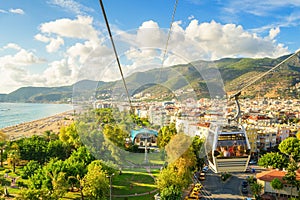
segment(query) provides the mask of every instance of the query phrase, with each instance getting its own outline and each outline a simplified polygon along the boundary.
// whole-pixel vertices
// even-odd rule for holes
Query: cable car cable
[[[250,86],[257,81],[268,74],[272,71],[279,67],[283,64],[288,61],[300,52],[300,49],[298,50],[282,61],[269,70],[259,76],[253,80],[251,81],[242,88],[237,92],[234,94],[229,96],[229,99],[234,98],[240,94],[243,90]]]
[[[130,112],[134,111],[133,110],[132,104],[129,93],[125,79],[123,73],[121,65],[119,59],[118,55],[113,38],[109,24],[105,10],[102,0],[99,0],[100,6],[102,10],[103,15],[107,28],[111,42],[116,59],[118,66],[122,79],[124,87],[125,87],[126,93],[130,107]]]
[[[176,0],[174,5],[173,14],[172,12],[172,17],[170,25],[168,32],[168,35],[166,43],[164,50],[164,52],[162,60],[162,66],[163,66],[165,59],[167,53],[168,47],[169,42],[172,30],[172,28],[174,21],[176,11],[178,3],[178,0]]]
[[[234,98],[236,106],[237,109],[236,114],[233,118],[227,120],[230,125],[230,122],[234,120],[238,122],[238,118],[240,117],[240,105],[238,99],[238,98],[241,94],[243,90],[255,83],[257,81],[265,76],[274,70],[279,67],[283,64],[291,59],[300,52],[300,49],[294,53],[290,55],[290,56],[283,60],[272,68],[259,76],[256,79],[255,77],[251,79],[250,80],[246,85],[237,92],[232,95],[229,96],[229,100]]]
[[[159,76],[158,81],[160,81],[162,70],[166,57],[167,52],[170,38],[171,34],[174,21],[175,17],[176,9],[177,11],[178,0],[175,0],[172,16],[169,29],[168,32],[168,34],[166,44],[165,46],[163,55],[162,60]]]

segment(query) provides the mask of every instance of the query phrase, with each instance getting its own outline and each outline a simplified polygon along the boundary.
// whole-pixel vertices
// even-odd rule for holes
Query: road
[[[251,173],[230,173],[233,175],[229,179],[224,182],[221,179],[221,174],[216,174],[210,171],[206,173],[206,178],[202,183],[204,187],[202,194],[203,195],[203,199],[226,200],[244,199],[248,196],[243,195],[241,191],[242,187],[241,186],[242,181],[247,179],[248,176],[255,176],[255,174]],[[260,172],[262,170],[256,166],[249,166],[255,168],[256,172]],[[249,192],[250,193],[250,189],[248,185],[248,190]],[[252,196],[249,194],[249,198],[250,197]]]

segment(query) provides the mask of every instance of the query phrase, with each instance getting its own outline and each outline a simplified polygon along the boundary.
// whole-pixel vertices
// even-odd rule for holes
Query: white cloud
[[[7,11],[5,10],[0,9],[0,13],[7,13]]]
[[[17,8],[19,9],[10,9],[9,12],[16,14],[21,14],[22,15],[26,13],[21,9]]]
[[[233,0],[227,1],[229,0],[225,1],[220,1],[224,6],[224,10],[228,12],[234,13],[245,12],[250,13],[254,15],[260,16],[271,15],[271,13],[269,12],[275,11],[279,8],[292,7],[300,7],[300,1],[298,0],[289,1],[275,0],[263,0],[265,1],[257,0],[242,0],[244,1],[237,0]]]
[[[274,39],[280,32],[280,28],[278,27],[276,28],[274,28],[270,29],[269,34],[270,39]]]
[[[44,73],[47,77],[47,84],[52,85],[59,83],[65,83],[66,81],[65,77],[70,77],[71,73],[71,71],[69,67],[69,64],[67,59],[63,59],[59,61],[55,61],[51,63],[50,64],[49,68],[46,69]]]
[[[38,34],[34,36],[35,39],[42,42],[47,43],[50,41],[50,38],[41,34]]]
[[[4,50],[9,49],[13,49],[18,51],[13,54],[8,54],[0,57],[0,69],[1,77],[0,82],[1,88],[1,92],[5,92],[7,93],[20,87],[26,85],[32,85],[37,84],[41,76],[39,75],[31,76],[26,68],[27,67],[32,65],[44,63],[45,61],[37,56],[31,51],[23,49],[18,45],[13,43],[9,43],[3,47]]]
[[[98,41],[98,33],[94,28],[92,25],[93,19],[92,17],[82,16],[78,16],[77,19],[73,20],[69,19],[60,19],[53,21],[41,24],[40,29],[41,33],[55,34],[61,37],[63,37],[81,39],[89,40]]]
[[[6,45],[2,48],[5,49],[10,49],[21,50],[21,47],[18,45],[14,43],[10,43]]]
[[[33,52],[28,51],[24,49],[20,49],[16,54],[12,55],[7,55],[0,57],[0,66],[5,67],[12,67],[25,66],[39,63],[43,62],[43,59],[38,58]]]
[[[61,45],[64,45],[64,40],[60,37],[56,37],[58,38],[50,38],[50,43],[46,46],[47,52],[51,53],[55,52],[59,49]]]
[[[17,50],[17,53],[0,57],[0,70],[9,69],[7,75],[13,83],[0,82],[5,87],[11,84],[15,87],[22,84],[38,86],[50,86],[67,85],[82,79],[87,79],[108,81],[120,79],[120,73],[111,46],[109,38],[105,38],[96,31],[92,23],[94,19],[90,17],[78,16],[77,19],[61,19],[45,23],[40,26],[40,33],[35,35],[35,39],[44,43],[48,52],[56,52],[62,44],[66,46],[66,52],[59,52],[59,57],[47,64],[48,68],[41,73],[31,73],[24,67],[30,65],[43,62],[31,51],[27,51],[12,43],[5,46],[5,48],[11,48]],[[214,21],[202,23],[194,19],[185,27],[179,22],[174,22],[167,50],[167,54],[164,62],[164,66],[168,66],[198,60],[212,60],[227,57],[277,57],[289,53],[288,49],[282,44],[278,44],[274,38],[280,34],[280,28],[271,29],[268,37],[261,37],[244,29],[242,26],[234,24],[221,24]],[[144,71],[153,68],[162,67],[162,60],[167,39],[168,29],[161,29],[157,23],[153,21],[146,21],[136,30],[128,32],[123,32],[118,29],[118,34],[114,36],[118,53],[125,76],[136,71]],[[69,38],[75,38],[75,40],[71,40],[64,42]]]
[[[195,18],[194,15],[190,15],[188,18],[188,20],[191,20]]]
[[[70,11],[76,14],[82,15],[85,12],[91,12],[94,10],[92,9],[87,7],[73,0],[50,0],[52,1],[48,1],[48,3],[58,6],[68,11]]]
[[[203,23],[199,24],[198,20],[193,20],[188,26],[185,31],[186,36],[197,44],[192,46],[202,46],[203,49],[207,50],[210,55],[211,55],[211,59],[216,59],[224,57],[237,57],[241,56],[246,57],[262,57],[267,56],[272,57],[276,57],[288,52],[287,48],[277,44],[272,39],[259,37],[255,33],[251,33],[243,29],[243,27],[239,25],[231,24],[225,24],[223,25],[214,21],[207,23]]]
[[[135,41],[139,46],[154,47],[163,47],[165,37],[159,27],[158,23],[155,22],[151,20],[149,21],[143,22],[141,26],[137,29],[136,39]]]

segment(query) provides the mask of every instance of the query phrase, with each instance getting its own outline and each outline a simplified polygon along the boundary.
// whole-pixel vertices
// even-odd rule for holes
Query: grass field
[[[125,159],[128,161],[137,165],[144,165],[145,163],[145,154],[143,153],[129,153],[126,157]],[[165,161],[162,157],[162,153],[160,152],[152,152],[147,154],[148,160],[150,165],[162,165],[166,162]]]
[[[134,171],[130,170],[123,170],[121,175],[118,175],[114,177],[112,182],[113,184],[113,188],[112,193],[115,195],[119,195],[138,194],[152,191],[156,189],[155,182],[155,181],[148,173],[145,169],[135,169]]]

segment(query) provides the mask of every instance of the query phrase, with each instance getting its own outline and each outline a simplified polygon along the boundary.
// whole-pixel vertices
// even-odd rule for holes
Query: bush
[[[12,171],[10,169],[6,169],[5,172],[6,173],[10,173]]]
[[[250,185],[254,183],[256,183],[257,179],[253,176],[248,176],[247,179],[247,181],[249,184]]]
[[[25,165],[22,172],[21,171],[21,176],[23,179],[27,179],[35,173],[35,171],[39,169],[40,168],[40,164],[36,161],[32,161],[34,160],[30,161],[31,162],[27,163],[26,167]]]
[[[25,182],[21,180],[17,180],[17,182],[16,182],[18,187],[23,188],[28,188],[27,184],[23,183]]]
[[[225,181],[232,176],[231,174],[227,173],[222,173],[221,176],[221,180],[224,181]]]

